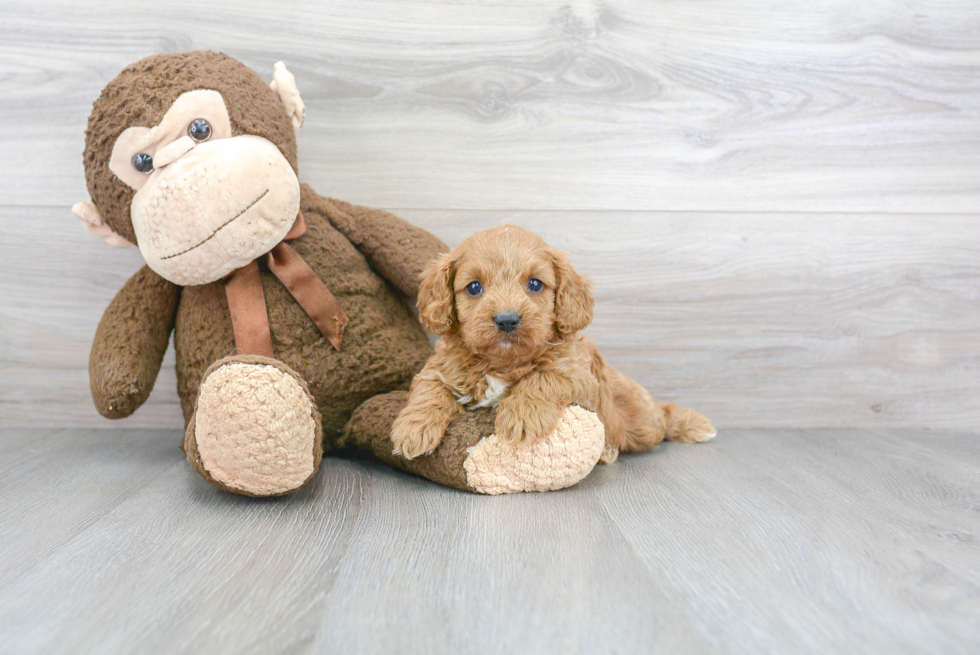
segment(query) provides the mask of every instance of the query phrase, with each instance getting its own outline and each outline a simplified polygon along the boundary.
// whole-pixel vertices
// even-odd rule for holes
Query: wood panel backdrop
[[[81,159],[87,115],[102,87],[127,63],[158,52],[213,48],[239,58],[270,80],[273,62],[284,60],[296,77],[309,111],[299,138],[301,178],[323,194],[394,211],[455,245],[476,229],[507,222],[523,225],[570,252],[575,265],[595,280],[596,320],[588,332],[611,362],[661,397],[698,407],[724,427],[977,427],[980,415],[980,4],[971,0],[878,2],[559,0],[359,0],[347,2],[183,2],[144,3],[4,0],[0,25],[0,294],[0,420],[6,425],[181,427],[171,351],[149,403],[126,422],[108,423],[92,409],[87,382],[88,349],[103,308],[141,261],[137,250],[117,251],[84,232],[69,209],[87,197]]]

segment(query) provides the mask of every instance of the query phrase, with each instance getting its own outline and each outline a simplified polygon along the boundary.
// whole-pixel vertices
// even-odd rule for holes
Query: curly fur
[[[432,358],[413,381],[408,404],[394,424],[392,438],[397,451],[410,459],[437,448],[449,423],[469,407],[497,406],[495,434],[506,441],[536,440],[554,431],[563,408],[575,404],[597,412],[605,427],[607,444],[623,451],[644,451],[664,439],[693,442],[710,440],[716,433],[709,420],[692,410],[655,401],[645,389],[604,362],[594,345],[580,333],[592,320],[594,302],[590,282],[571,267],[566,254],[547,245],[539,236],[518,227],[510,225],[477,232],[456,249],[432,262],[424,272],[418,300],[421,319],[430,330],[442,337]],[[521,322],[509,333],[497,326],[496,317],[505,314],[517,314]],[[466,290],[472,282],[480,282],[482,292],[474,296]],[[531,278],[541,281],[541,290],[529,289]]]

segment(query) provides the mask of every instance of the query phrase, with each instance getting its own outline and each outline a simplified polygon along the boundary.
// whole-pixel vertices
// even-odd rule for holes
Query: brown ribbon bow
[[[307,263],[286,241],[295,239],[304,234],[307,227],[301,210],[294,224],[283,240],[269,252],[234,272],[226,279],[225,288],[238,353],[274,357],[266,304],[260,278],[259,261],[263,259],[271,272],[279,279],[336,350],[340,350],[343,333],[349,319],[338,301]]]

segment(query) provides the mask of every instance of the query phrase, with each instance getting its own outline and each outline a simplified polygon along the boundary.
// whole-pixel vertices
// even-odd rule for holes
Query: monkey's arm
[[[144,266],[120,290],[105,311],[96,332],[89,360],[90,385],[94,403],[99,413],[108,418],[123,418],[132,414],[148,398],[156,379],[174,326],[180,291],[178,287]]]
[[[358,206],[332,199],[318,197],[318,208],[323,208],[331,224],[340,232],[363,254],[374,269],[403,293],[413,299],[417,296],[423,268],[432,260],[450,249],[443,242],[431,234],[388,212]],[[304,199],[313,191],[304,185]]]

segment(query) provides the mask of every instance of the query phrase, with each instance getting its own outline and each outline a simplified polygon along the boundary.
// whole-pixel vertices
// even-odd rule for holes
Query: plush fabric
[[[116,233],[104,223],[98,210],[94,203],[90,201],[81,201],[72,206],[72,211],[73,215],[80,220],[84,227],[89,233],[101,237],[108,245],[118,248],[126,248],[135,245]]]
[[[194,146],[194,142],[186,132],[188,124],[195,119],[204,119],[209,123],[212,139],[230,138],[232,131],[227,109],[221,94],[213,90],[196,90],[183,93],[154,127],[135,126],[125,129],[115,141],[109,163],[109,169],[119,178],[133,188],[139,189],[149,177],[132,167],[132,157],[139,153],[152,154],[154,167],[163,167]]]
[[[438,447],[431,452],[412,459],[393,454],[390,436],[391,425],[408,400],[408,392],[397,391],[372,398],[356,409],[338,445],[368,452],[396,467],[465,491],[494,495],[507,493],[556,490],[572,486],[586,476],[596,464],[604,448],[605,437],[602,425],[595,413],[576,406],[566,407],[555,431],[538,441],[517,443],[504,443],[493,433],[496,410],[489,408],[474,409],[450,424]]]
[[[180,289],[144,266],[121,289],[107,308],[96,332],[89,361],[90,388],[96,409],[106,418],[123,418],[132,414],[147,398],[152,390],[164,356],[174,324],[180,295]]]
[[[198,51],[183,53],[170,53],[151,56],[129,65],[107,85],[96,102],[89,117],[84,158],[87,185],[92,199],[98,207],[104,221],[117,233],[132,243],[137,241],[129,220],[129,209],[134,191],[108,171],[111,152],[118,137],[126,129],[133,126],[154,127],[182,93],[202,89],[219,91],[225,100],[233,133],[264,137],[277,146],[294,170],[298,171],[295,134],[291,121],[278,96],[255,72],[231,57],[219,53]]]
[[[582,431],[548,435],[555,440],[526,453],[495,447],[491,439],[467,468],[471,448],[493,432],[493,412],[468,412],[449,427],[446,445],[435,453],[412,462],[394,455],[390,435],[411,381],[433,353],[428,338],[406,301],[418,295],[422,270],[448,248],[436,237],[389,213],[319,196],[310,186],[300,184],[297,200],[279,203],[274,217],[242,212],[250,226],[274,219],[283,224],[268,243],[247,230],[221,231],[238,218],[240,199],[250,199],[271,185],[296,195],[294,127],[301,125],[303,107],[291,75],[277,67],[275,92],[255,72],[225,55],[207,52],[155,55],[128,67],[108,85],[95,103],[86,136],[85,170],[92,201],[78,204],[76,214],[107,241],[137,243],[154,270],[145,267],[126,283],[103,315],[92,347],[90,369],[93,400],[101,413],[110,418],[128,417],[150,394],[172,331],[177,360],[177,381],[186,427],[183,446],[190,464],[210,484],[243,495],[279,495],[299,488],[316,472],[322,453],[348,446],[372,452],[383,460],[456,488],[490,493],[569,486],[589,472],[580,462],[583,442],[601,441],[601,426],[577,416]],[[326,338],[283,281],[269,270],[264,253],[282,248],[281,241],[301,210],[307,230],[287,244],[339,303],[348,320],[341,340]],[[256,291],[261,287],[273,357],[239,354],[223,274],[249,270],[256,285],[249,292],[253,308],[261,307]],[[221,127],[215,140],[191,144],[183,124],[193,120],[195,98],[203,98],[202,111],[218,112],[222,105],[212,92],[220,93],[231,130]],[[135,174],[131,155],[117,156],[116,174],[108,165],[122,133],[131,130],[118,148],[129,153],[127,139],[138,137],[162,157],[151,173]],[[159,266],[168,239],[190,248],[204,238],[207,256],[199,260],[180,252]],[[242,143],[260,146],[243,150],[237,166],[219,154]],[[133,228],[133,212],[150,219]],[[189,113],[170,112],[177,99]],[[295,276],[279,274],[296,288]],[[278,168],[267,176],[256,169]],[[267,159],[249,159],[257,151]],[[234,192],[227,198],[213,190]]]
[[[300,487],[316,473],[322,456],[322,432],[314,402],[301,378],[288,367],[273,359],[251,356],[226,358],[211,366],[201,387],[195,416],[188,426],[185,449],[197,447],[191,458],[212,482],[239,493],[261,496],[283,494]]]
[[[467,475],[467,484],[479,492],[493,495],[526,491],[548,491],[566,488],[584,478],[597,463],[604,449],[605,437],[603,427],[596,414],[577,406],[570,406],[564,410],[556,429],[538,440],[517,442],[506,442],[493,434],[469,448],[464,465]]]
[[[198,285],[218,280],[249,263],[281,242],[295,221],[300,202],[299,181],[290,166],[269,141],[248,134],[201,144],[158,173],[158,183],[140,189],[133,198],[131,215],[139,247],[149,265],[162,276],[180,285]]]
[[[280,61],[274,65],[274,73],[270,88],[277,93],[289,117],[294,130],[298,131],[304,123],[306,111],[304,103],[300,95],[294,76],[286,68],[284,63]]]
[[[439,447],[433,452],[410,460],[394,454],[390,436],[392,423],[407,402],[408,390],[393,392],[371,398],[358,407],[347,426],[342,439],[338,445],[368,452],[389,464],[401,469],[465,491],[476,492],[468,483],[464,463],[468,455],[467,449],[493,431],[494,417],[492,410],[485,409],[469,412],[464,418],[451,423]]]
[[[363,254],[331,222],[344,213],[336,202],[317,196],[310,187],[303,185],[301,206],[307,225],[307,233],[290,243],[337,298],[349,318],[340,352],[336,351],[279,280],[264,267],[260,268],[275,356],[300,374],[307,382],[321,412],[326,447],[329,451],[355,408],[373,395],[396,389],[405,389],[432,352],[428,339],[410,309],[374,271]],[[178,389],[187,421],[196,405],[196,395],[204,373],[211,363],[234,352],[234,339],[223,281],[205,285],[185,287],[177,314],[175,338],[177,353]],[[388,225],[392,240],[404,237],[428,241],[432,250],[438,253],[441,243],[388,213],[387,222],[398,222],[401,226]]]

